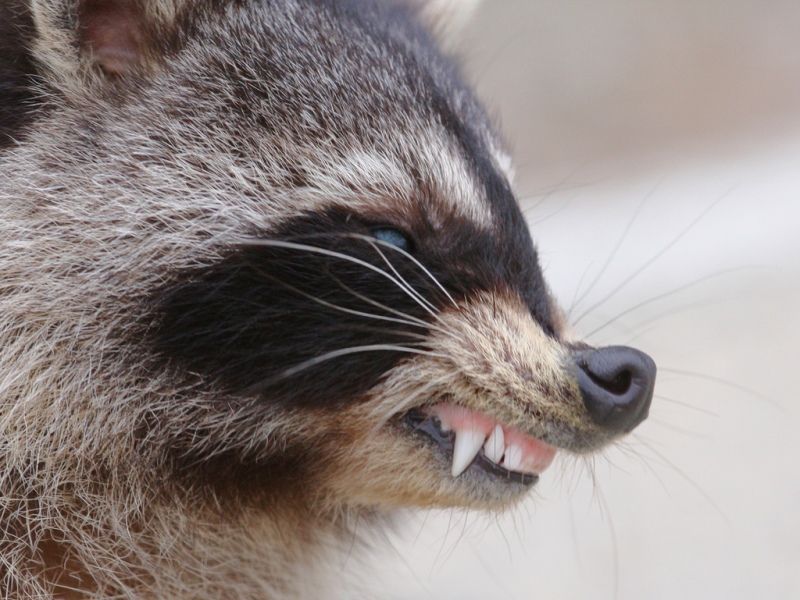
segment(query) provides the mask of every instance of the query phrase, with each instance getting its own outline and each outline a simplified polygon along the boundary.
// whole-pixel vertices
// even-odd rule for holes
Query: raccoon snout
[[[584,404],[595,423],[613,432],[624,433],[631,431],[647,417],[653,394],[656,375],[656,364],[647,354],[631,348],[622,346],[612,346],[603,348],[577,352],[574,357],[578,368],[578,382]]]

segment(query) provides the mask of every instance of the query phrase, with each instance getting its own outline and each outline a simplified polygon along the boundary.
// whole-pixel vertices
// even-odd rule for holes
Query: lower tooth
[[[498,465],[503,457],[505,446],[505,442],[502,428],[498,423],[490,436],[487,440],[484,446],[484,452],[487,458]]]
[[[515,471],[519,470],[522,464],[523,452],[521,447],[514,445],[510,445],[506,448],[502,466],[510,471]]]

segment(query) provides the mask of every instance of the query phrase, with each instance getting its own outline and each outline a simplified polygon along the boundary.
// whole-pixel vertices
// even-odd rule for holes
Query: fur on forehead
[[[415,214],[420,209],[420,199],[425,198],[425,217],[439,229],[454,216],[491,228],[493,218],[488,201],[480,185],[472,184],[472,176],[457,149],[444,136],[421,130],[415,138],[419,141],[417,163],[422,171],[415,176],[400,157],[365,149],[353,149],[340,158],[317,156],[318,163],[307,171],[306,186],[293,192],[293,206],[300,211],[315,211],[334,203],[367,214],[395,214],[401,222],[402,216]]]
[[[210,9],[211,3],[199,0],[30,0],[30,9],[37,33],[32,49],[39,62],[49,74],[53,83],[66,90],[87,85],[99,75],[112,77],[152,68],[157,64],[159,55],[164,54],[177,39],[173,30],[177,21],[191,13],[201,13]],[[447,43],[468,21],[481,0],[377,0],[380,5],[405,4],[417,11],[423,21],[437,33],[442,43]]]
[[[491,200],[470,165],[477,151],[499,171],[498,142],[482,111],[448,63],[440,60],[410,23],[390,32],[390,48],[381,46],[365,31],[358,64],[327,73],[324,60],[294,49],[308,24],[322,28],[321,49],[335,55],[355,30],[346,30],[328,22],[326,14],[306,15],[306,5],[292,0],[274,4],[231,5],[155,0],[68,3],[61,0],[35,0],[34,12],[39,32],[37,55],[63,90],[81,91],[82,118],[89,114],[86,94],[96,103],[97,123],[123,134],[99,139],[100,132],[93,133],[92,145],[121,144],[113,153],[118,159],[143,143],[142,152],[157,162],[161,149],[139,132],[125,129],[127,123],[145,119],[167,148],[162,164],[175,163],[174,146],[197,142],[206,157],[215,157],[203,167],[214,172],[214,181],[235,177],[241,203],[256,210],[245,219],[254,225],[269,228],[274,218],[286,217],[287,193],[296,212],[306,212],[333,203],[370,211],[402,209],[424,198],[432,223],[444,223],[452,215],[491,226]],[[193,33],[202,37],[196,49],[189,38],[175,45],[169,67],[158,67],[159,34],[166,40],[181,38],[172,29],[187,21],[187,11],[194,15]],[[203,11],[239,11],[243,14],[225,21],[231,29],[222,32],[216,19],[203,24]],[[130,73],[139,86],[142,78],[156,80],[154,92],[145,84],[116,107]],[[274,39],[271,47],[253,47],[252,56],[230,56],[250,40],[261,40],[265,32]],[[340,6],[352,8],[353,0],[322,0],[312,4],[317,12]],[[220,81],[219,69],[208,65],[222,63],[247,77]],[[441,16],[455,9],[433,1],[423,8]],[[122,46],[100,46],[122,27]],[[175,181],[183,181],[193,165],[180,165]],[[384,6],[382,0],[355,0],[356,6]],[[176,113],[192,117],[159,121],[156,115]],[[118,95],[95,92],[111,81]],[[388,51],[408,54],[408,61],[384,56]],[[352,113],[359,113],[370,126],[362,132],[362,119],[351,119]],[[213,56],[203,44],[210,38],[216,44]],[[218,122],[208,122],[206,115],[225,116]],[[469,128],[468,136],[452,129]],[[164,105],[154,114],[153,103]]]

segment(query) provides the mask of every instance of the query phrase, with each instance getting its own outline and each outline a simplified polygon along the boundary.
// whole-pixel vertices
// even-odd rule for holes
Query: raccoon
[[[332,557],[351,548],[355,537],[386,527],[404,507],[461,507],[500,511],[522,500],[558,452],[589,453],[630,431],[647,416],[656,368],[649,356],[628,347],[593,348],[573,337],[544,280],[530,234],[512,189],[510,168],[500,137],[453,62],[439,48],[459,13],[475,3],[373,0],[7,0],[0,8],[3,35],[0,79],[0,589],[6,598],[318,598]]]

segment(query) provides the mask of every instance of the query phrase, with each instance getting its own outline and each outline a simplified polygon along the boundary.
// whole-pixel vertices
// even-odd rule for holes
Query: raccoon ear
[[[149,40],[155,39],[154,33],[160,29],[159,17],[166,16],[164,8],[171,2],[155,2],[143,0],[29,0],[36,31],[32,47],[35,56],[50,76],[63,86],[75,85],[82,86],[98,74],[111,77],[122,76],[134,70],[147,66],[147,60],[154,50]]]
[[[79,3],[78,18],[78,35],[81,50],[89,55],[90,60],[106,74],[121,75],[140,65],[143,61],[144,45],[143,38],[144,20],[141,8],[134,0],[83,0]]]
[[[482,0],[415,0],[421,17],[433,30],[445,44],[452,43],[463,28],[470,20],[476,9]]]

